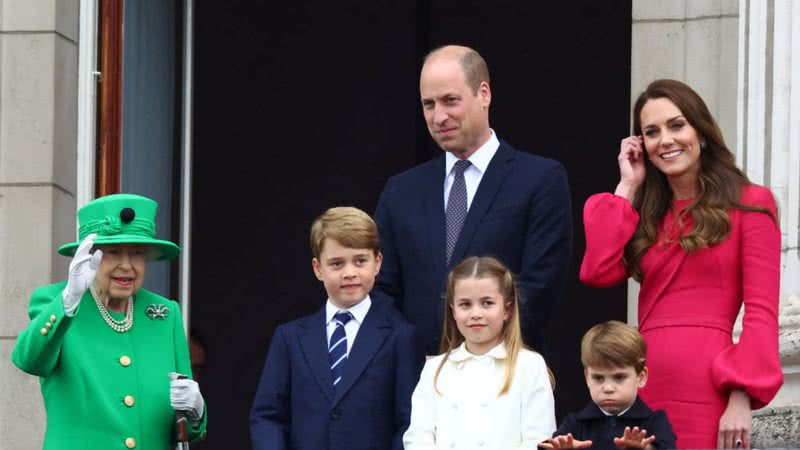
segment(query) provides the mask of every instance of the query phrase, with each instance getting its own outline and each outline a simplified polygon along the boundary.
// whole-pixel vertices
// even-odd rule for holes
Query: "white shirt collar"
[[[503,342],[500,343],[483,355],[475,355],[467,351],[465,341],[460,346],[453,350],[448,357],[448,360],[458,364],[469,359],[473,359],[481,362],[507,358],[507,351]]]
[[[348,309],[342,309],[337,306],[329,299],[326,304],[326,324],[330,323],[336,313],[340,311],[348,311],[352,314],[354,318],[359,324],[363,323],[365,317],[371,305],[371,300],[368,294],[362,301]]]
[[[489,164],[499,147],[500,143],[493,130],[490,129],[491,134],[489,139],[467,159],[471,162],[472,166],[479,170],[481,174],[485,172]],[[449,175],[455,164],[459,159],[450,152],[445,152],[445,176]]]
[[[617,414],[613,414],[608,412],[598,405],[597,405],[601,412],[606,416],[621,416],[625,414],[633,405],[633,402],[630,406],[621,412]]]

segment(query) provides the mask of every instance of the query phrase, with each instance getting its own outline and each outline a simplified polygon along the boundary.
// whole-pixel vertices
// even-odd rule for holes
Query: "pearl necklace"
[[[100,313],[105,322],[107,323],[110,328],[119,333],[127,332],[133,326],[133,306],[134,300],[132,296],[129,297],[127,306],[126,315],[123,319],[119,320],[116,319],[111,316],[99,294],[97,293],[94,285],[92,283],[90,290]]]

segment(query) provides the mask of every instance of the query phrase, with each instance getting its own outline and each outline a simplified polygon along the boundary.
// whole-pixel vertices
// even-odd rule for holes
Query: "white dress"
[[[498,397],[505,377],[507,355],[505,347],[502,343],[485,354],[478,356],[470,354],[463,344],[451,353],[441,370],[437,384],[439,395],[433,387],[435,372],[445,355],[440,355],[427,361],[413,395],[410,425],[403,438],[405,450],[431,450],[435,449],[484,450],[536,449],[538,443],[550,437],[556,428],[553,395],[545,362],[538,353],[522,349],[519,354],[513,381],[508,392]]]

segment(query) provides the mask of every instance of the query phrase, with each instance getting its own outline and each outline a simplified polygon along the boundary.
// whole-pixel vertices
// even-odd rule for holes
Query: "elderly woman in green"
[[[189,419],[189,440],[196,440],[205,433],[207,420],[204,401],[197,383],[178,374],[191,375],[190,360],[180,312],[175,302],[141,288],[148,259],[166,260],[176,257],[180,250],[174,243],[155,239],[156,203],[148,198],[127,194],[115,194],[96,199],[78,211],[80,241],[64,245],[59,250],[60,255],[74,256],[69,268],[68,281],[38,288],[32,294],[29,310],[30,324],[19,336],[12,357],[14,364],[27,373],[39,376],[47,417],[44,449],[92,449],[105,450],[115,448],[165,449],[174,443],[174,411],[182,411]]]

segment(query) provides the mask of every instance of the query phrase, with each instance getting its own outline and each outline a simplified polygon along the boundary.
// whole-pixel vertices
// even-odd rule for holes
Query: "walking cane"
[[[175,419],[176,441],[177,441],[176,450],[189,450],[188,433],[188,419],[184,411],[175,411]],[[187,379],[189,376],[179,374],[176,379]]]

